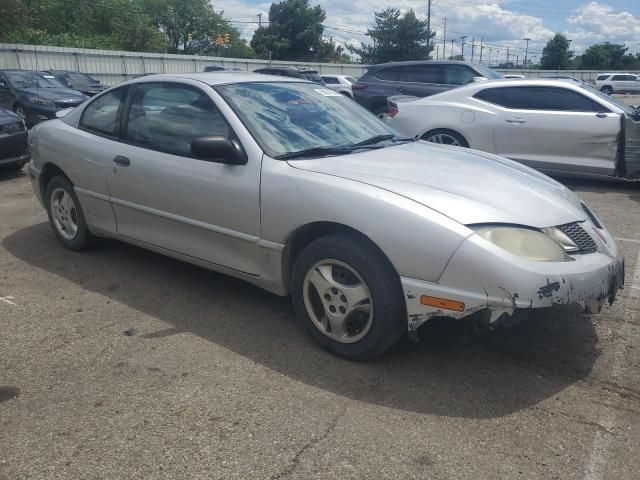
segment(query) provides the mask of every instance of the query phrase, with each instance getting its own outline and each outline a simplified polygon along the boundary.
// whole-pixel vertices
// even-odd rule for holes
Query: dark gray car
[[[406,62],[395,62],[368,66],[367,71],[352,87],[354,98],[357,102],[375,114],[380,115],[387,114],[387,97],[400,94],[420,97],[424,97],[439,93],[481,79],[498,79],[503,78],[500,74],[485,66],[453,61],[408,61]]]
[[[20,170],[30,158],[27,146],[27,130],[23,119],[13,112],[0,108],[0,171],[9,169],[14,170]]]

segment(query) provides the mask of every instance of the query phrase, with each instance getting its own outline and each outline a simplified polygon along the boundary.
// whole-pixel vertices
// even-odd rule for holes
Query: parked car
[[[239,68],[235,67],[224,66],[218,65],[211,65],[209,66],[205,66],[204,71],[205,72],[230,71],[243,71]]]
[[[76,71],[56,70],[49,70],[45,72],[52,75],[64,86],[81,92],[90,97],[105,90],[105,86],[101,85],[100,81],[93,78],[88,74]]]
[[[624,93],[635,94],[640,93],[640,77],[634,74],[617,72],[619,73],[606,73],[597,75],[595,84],[596,88],[609,95],[616,93]]]
[[[278,66],[271,66],[254,70],[254,73],[273,75],[289,77],[307,80],[320,84],[324,84],[322,79],[317,70],[314,70],[306,68],[284,67]]]
[[[343,75],[328,75],[322,75],[322,79],[327,87],[328,88],[351,98],[353,98],[352,84],[356,83],[357,81],[354,77]]]
[[[85,101],[88,97],[79,91],[67,88],[57,81],[54,76],[46,73],[26,70],[0,70],[0,108],[10,109],[24,119],[28,128],[42,121],[55,118],[57,111],[74,107]]]
[[[355,100],[370,111],[381,117],[386,116],[387,108],[387,98],[398,94],[425,97],[480,80],[502,78],[500,74],[485,66],[455,61],[409,61],[407,62],[397,62],[368,66],[367,71],[352,87]]]
[[[8,110],[0,109],[0,171],[9,169],[14,170],[19,170],[26,164],[30,157],[27,146],[27,130],[23,119],[16,114]]]
[[[568,80],[531,79],[527,80],[499,80],[470,85],[422,99],[403,97],[390,98],[390,125],[403,134],[432,142],[467,147],[504,156],[550,174],[614,177],[640,179],[640,117],[637,110],[614,98],[606,95],[586,84]]]
[[[322,347],[347,358],[371,358],[390,348],[404,332],[412,332],[433,317],[469,317],[493,325],[536,309],[575,303],[594,313],[614,298],[623,281],[623,260],[610,233],[575,194],[550,178],[515,162],[492,155],[401,138],[391,128],[342,95],[312,83],[289,78],[223,72],[219,74],[161,75],[129,81],[98,95],[63,118],[38,125],[31,132],[29,174],[36,195],[47,210],[54,233],[65,247],[79,251],[96,236],[112,237],[246,280],[279,295],[291,294],[299,319]]]
[[[527,78],[523,75],[519,74],[504,74],[502,75],[504,79],[522,79]]]

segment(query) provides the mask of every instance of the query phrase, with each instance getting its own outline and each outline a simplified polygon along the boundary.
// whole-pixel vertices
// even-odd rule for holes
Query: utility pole
[[[446,16],[443,21],[444,22],[443,33],[443,60],[446,60],[446,31],[447,23]]]
[[[482,64],[483,52],[484,47],[483,42],[484,37],[482,36],[481,35],[480,50],[480,58],[479,63]]]
[[[455,39],[452,39],[451,42],[451,53],[450,58],[453,58],[454,54],[454,45]]]
[[[475,41],[475,36],[472,37],[471,52],[471,61],[473,64],[474,59]]]
[[[258,18],[259,28],[262,28],[262,15],[264,14],[260,13],[259,13],[257,14]]]
[[[506,64],[506,68],[509,68],[509,51],[510,47],[508,45],[507,50],[507,52],[506,57],[507,55]]]
[[[436,44],[436,60],[439,60],[439,51],[440,45]]]
[[[488,66],[491,67],[491,58],[492,48],[490,47],[488,47]]]
[[[427,42],[427,49],[428,55],[429,57],[430,49],[431,29],[430,30],[431,20],[431,6],[432,0],[428,0],[427,9],[427,29],[428,33]]]
[[[527,67],[528,51],[528,47],[529,41],[532,39],[528,38],[526,38],[522,39],[526,42],[525,52],[524,63],[524,69],[528,68]]]
[[[460,37],[461,39],[461,53],[462,59],[464,62],[464,45],[465,45],[464,41],[467,37],[468,39],[468,35],[464,35]]]

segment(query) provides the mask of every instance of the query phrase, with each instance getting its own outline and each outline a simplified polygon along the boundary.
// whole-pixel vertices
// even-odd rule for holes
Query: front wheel
[[[431,143],[441,144],[453,146],[457,146],[466,148],[470,147],[467,141],[462,135],[452,130],[444,129],[438,129],[425,133],[422,137],[422,139]]]
[[[93,239],[93,235],[89,232],[80,203],[74,191],[73,186],[69,180],[61,176],[56,176],[51,179],[47,185],[45,197],[49,221],[56,236],[63,246],[72,250],[80,250],[86,247]]]
[[[368,241],[356,235],[343,234],[323,237],[309,244],[302,252],[294,265],[292,277],[292,295],[296,313],[311,336],[324,348],[339,356],[356,360],[361,360],[376,357],[393,346],[407,327],[405,303],[399,277],[387,259]]]

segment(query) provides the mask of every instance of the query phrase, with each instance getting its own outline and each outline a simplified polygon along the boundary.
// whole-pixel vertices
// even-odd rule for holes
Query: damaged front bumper
[[[407,307],[409,332],[415,331],[424,323],[434,317],[463,318],[482,311],[487,313],[490,324],[511,318],[526,310],[564,305],[576,305],[588,312],[599,313],[605,302],[612,303],[624,282],[624,259],[618,255],[614,240],[606,230],[601,230],[598,239],[598,252],[574,256],[571,262],[540,262],[523,259],[510,254],[473,235],[466,239],[451,259],[438,282],[429,282],[405,277],[401,278]]]

